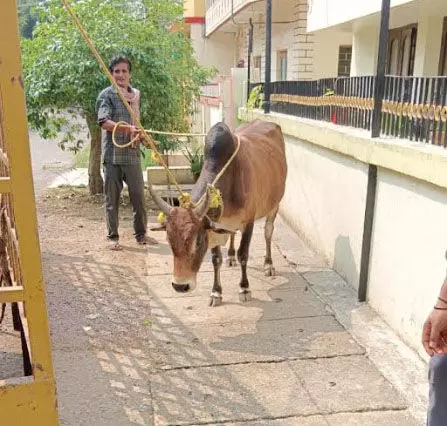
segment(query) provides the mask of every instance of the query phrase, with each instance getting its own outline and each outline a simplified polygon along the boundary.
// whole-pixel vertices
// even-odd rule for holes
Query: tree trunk
[[[103,193],[103,180],[100,172],[101,168],[101,129],[96,122],[95,117],[91,116],[87,116],[86,118],[91,138],[91,142],[89,162],[88,172],[89,178],[88,187],[89,185],[89,191],[91,195],[94,195]]]

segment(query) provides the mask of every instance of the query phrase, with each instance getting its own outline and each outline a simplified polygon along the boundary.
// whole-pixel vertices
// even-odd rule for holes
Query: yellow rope
[[[205,133],[181,133],[171,132],[161,131],[157,131],[150,129],[144,129],[145,132],[155,134],[165,135],[169,135],[183,137],[205,137],[208,135]]]
[[[220,172],[216,176],[212,183],[208,186],[211,191],[210,198],[211,196],[210,205],[211,208],[216,208],[222,205],[222,210],[219,216],[222,216],[223,212],[224,205],[220,190],[215,187],[218,181],[227,169],[238,153],[240,148],[241,143],[239,135],[236,135],[237,139],[237,145],[235,151]],[[189,206],[193,207],[201,203],[207,194],[208,188],[207,189],[198,202],[194,204],[191,199],[189,193],[184,193],[179,200],[181,205],[185,207],[189,205]],[[164,212],[160,212],[157,218],[158,223],[163,223],[166,219]]]
[[[130,146],[134,146],[134,145],[139,138],[138,134],[134,139],[133,139],[127,143],[123,144],[119,144],[116,142],[115,135],[116,130],[120,127],[130,127],[127,122],[122,121],[118,121],[115,125],[112,131],[112,141],[115,146],[122,149],[126,148]]]
[[[115,125],[112,132],[112,141],[115,146],[119,148],[126,148],[130,146],[134,146],[134,145],[140,138],[139,134],[133,139],[127,143],[123,144],[118,144],[116,141],[115,134],[118,128],[130,127],[130,124],[123,121],[118,121]],[[157,131],[150,129],[143,129],[144,132],[148,133],[164,135],[168,135],[182,137],[204,137],[208,134],[190,133],[181,133],[173,132]],[[159,152],[155,153],[159,156]],[[150,146],[147,147],[151,148]]]
[[[213,200],[215,203],[216,197],[221,199],[220,192],[219,190],[215,188],[216,184],[232,162],[238,153],[240,148],[241,143],[239,135],[236,135],[237,139],[237,144],[236,149],[222,169],[216,176],[212,183],[211,182],[210,186],[214,192],[214,196],[212,193],[211,207],[218,207],[219,205],[223,205],[223,201],[217,205],[213,205]],[[205,192],[196,204],[196,205],[201,203],[203,199],[207,194],[206,190]]]
[[[214,187],[215,185],[227,169],[239,151],[241,143],[239,135],[236,135],[237,139],[237,144],[236,148],[234,152],[230,158],[220,172],[219,172],[211,185]]]
[[[197,204],[193,203],[190,194],[183,192],[163,159],[160,155],[156,148],[154,140],[150,137],[148,133],[182,136],[206,136],[206,134],[195,134],[183,133],[165,132],[149,130],[144,129],[140,121],[136,116],[127,100],[125,98],[111,74],[79,20],[66,0],[61,0],[91,51],[116,91],[121,100],[128,111],[133,121],[142,132],[144,138],[143,143],[154,151],[162,166],[179,193],[179,200],[182,206],[186,206],[193,207],[201,202],[206,195],[206,191]],[[240,145],[240,137],[237,135],[237,148],[223,168],[218,174],[211,185],[210,185],[214,192],[213,199],[211,204],[215,204],[217,199],[218,205],[224,205],[219,190],[215,188],[216,183],[227,169],[239,151]],[[135,144],[140,137],[139,135],[124,145],[117,145],[114,138],[116,130],[122,124],[129,126],[129,123],[120,122],[115,125],[112,134],[112,138],[115,145],[124,148]]]

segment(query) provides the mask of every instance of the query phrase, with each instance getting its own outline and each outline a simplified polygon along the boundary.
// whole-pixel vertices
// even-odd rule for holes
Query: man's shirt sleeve
[[[111,99],[107,92],[104,91],[99,95],[96,103],[97,117],[97,123],[101,126],[103,123],[112,118],[113,105],[112,104]]]

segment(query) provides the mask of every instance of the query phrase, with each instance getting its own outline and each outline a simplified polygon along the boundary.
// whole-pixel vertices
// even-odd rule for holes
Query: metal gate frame
[[[0,18],[0,157],[1,237],[12,280],[9,287],[0,287],[0,303],[12,303],[16,305],[15,326],[21,330],[25,369],[31,376],[0,382],[0,424],[10,426],[58,426],[59,422],[57,413],[56,390],[52,362],[50,341],[40,254],[27,122],[23,79],[21,65],[17,10],[15,0],[2,0]]]

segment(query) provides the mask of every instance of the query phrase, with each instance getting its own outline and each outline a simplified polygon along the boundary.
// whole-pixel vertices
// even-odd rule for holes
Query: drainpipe
[[[253,50],[253,25],[251,17],[249,20],[248,47],[248,51],[247,68],[248,66],[247,73],[247,101],[248,101],[250,94],[251,69],[251,57]]]
[[[385,89],[385,73],[387,52],[389,25],[390,7],[390,0],[382,0],[381,18],[380,27],[378,58],[376,76],[374,95],[374,105],[372,121],[371,137],[375,138],[380,136],[381,118],[381,113],[382,105]]]
[[[361,261],[358,294],[358,300],[362,302],[366,301],[368,284],[370,260],[370,255],[372,235],[374,218],[377,181],[377,166],[370,164],[368,172],[368,180],[364,221]],[[377,68],[374,91],[374,105],[371,130],[371,137],[376,138],[380,136],[381,120],[382,115],[381,113],[385,87],[385,72],[387,53],[390,7],[390,0],[382,0],[380,30]]]
[[[264,94],[265,98],[264,103],[264,113],[266,114],[270,113],[270,89],[271,75],[271,41],[272,19],[272,0],[266,0],[266,39],[265,62],[265,75]]]
[[[377,166],[369,164],[368,173],[367,193],[364,219],[363,236],[361,256],[360,275],[359,279],[358,298],[359,302],[366,302],[369,273],[371,243],[375,209],[375,204],[377,181]]]

